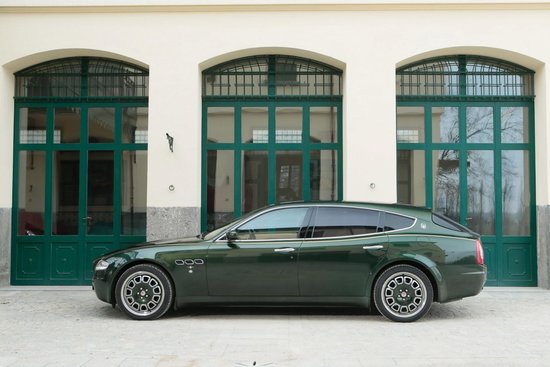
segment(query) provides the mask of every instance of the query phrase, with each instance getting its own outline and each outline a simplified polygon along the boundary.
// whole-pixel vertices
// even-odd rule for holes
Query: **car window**
[[[236,229],[239,240],[255,240],[278,239],[296,239],[301,237],[301,229],[305,224],[306,218],[309,208],[288,208],[284,209],[274,210],[261,215],[249,221]]]
[[[380,212],[374,210],[355,208],[319,207],[317,210],[314,221],[313,237],[317,238],[322,237],[333,237],[346,236],[376,233],[378,228]]]
[[[384,226],[384,231],[389,231],[407,228],[412,226],[414,223],[414,219],[407,217],[390,213],[385,213]]]

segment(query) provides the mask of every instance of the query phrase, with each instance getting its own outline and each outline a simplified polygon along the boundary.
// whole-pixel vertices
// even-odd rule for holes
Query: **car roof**
[[[334,207],[351,206],[362,207],[372,209],[382,210],[392,212],[398,212],[398,214],[409,215],[419,217],[417,216],[431,215],[433,211],[429,208],[399,203],[383,203],[371,202],[349,201],[293,201],[291,202],[285,202],[271,205],[274,207],[278,207],[301,206],[305,205],[310,206],[336,206]]]

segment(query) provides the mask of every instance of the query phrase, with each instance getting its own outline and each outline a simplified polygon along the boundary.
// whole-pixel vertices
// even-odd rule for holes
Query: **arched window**
[[[401,67],[396,71],[397,99],[397,199],[401,202],[431,207],[481,234],[489,267],[488,285],[536,285],[535,189],[534,172],[534,72],[524,67],[503,60],[471,55],[458,55],[428,59]]]
[[[312,60],[283,55],[262,55],[235,60],[212,67],[203,72],[203,132],[202,225],[205,230],[220,226],[235,217],[271,203],[296,200],[341,200],[342,160],[342,71],[335,68]]]
[[[140,67],[114,60],[97,58],[77,57],[50,61],[30,67],[16,73],[16,82],[15,99],[74,99],[91,98],[95,99],[102,98],[148,98],[148,81],[149,75],[148,71]]]
[[[505,61],[486,57],[465,55],[434,58],[407,65],[397,69],[397,97],[403,101],[407,97],[439,98],[446,97],[470,97],[481,98],[488,97],[513,98],[524,97],[528,100],[534,96],[534,73],[530,70],[519,65]]]

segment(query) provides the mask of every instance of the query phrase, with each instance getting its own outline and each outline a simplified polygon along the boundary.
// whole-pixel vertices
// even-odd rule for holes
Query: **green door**
[[[536,255],[536,232],[534,122],[534,72],[522,66],[503,60],[473,55],[452,55],[423,60],[397,69],[397,201],[419,205],[424,205],[444,214],[481,234],[488,268],[488,285],[509,286],[537,286]]]
[[[138,66],[103,58],[76,57],[54,60],[33,66],[15,73],[14,169],[13,180],[12,252],[11,283],[19,285],[66,285],[91,284],[91,260],[106,252],[145,240],[147,196],[148,71]]]
[[[91,263],[95,257],[107,252],[145,239],[145,199],[146,187],[142,177],[146,171],[146,144],[123,143],[128,140],[122,130],[131,121],[146,118],[146,108],[130,104],[56,103],[52,104],[26,103],[16,105],[16,144],[14,184],[13,261],[12,284],[89,284],[91,280]]]
[[[431,103],[401,102],[397,106],[398,134],[398,201],[425,205],[465,225],[482,235],[488,272],[488,285],[516,286],[536,286],[536,239],[535,214],[533,104],[528,102],[503,102]],[[406,134],[412,130],[421,131],[413,140]]]
[[[208,252],[208,262],[207,271],[209,294],[215,296],[299,296],[298,279],[298,254],[309,220],[311,209],[298,207],[270,211],[254,218],[238,227],[236,231],[238,239],[231,243],[224,240],[219,240],[211,245]]]

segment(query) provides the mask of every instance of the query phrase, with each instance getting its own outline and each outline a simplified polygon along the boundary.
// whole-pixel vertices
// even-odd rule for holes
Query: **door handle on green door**
[[[362,249],[367,250],[376,250],[383,249],[383,245],[367,245],[362,247],[364,248]]]
[[[287,247],[289,248],[282,248],[274,249],[274,252],[279,253],[288,253],[293,252],[296,250],[293,248]]]

